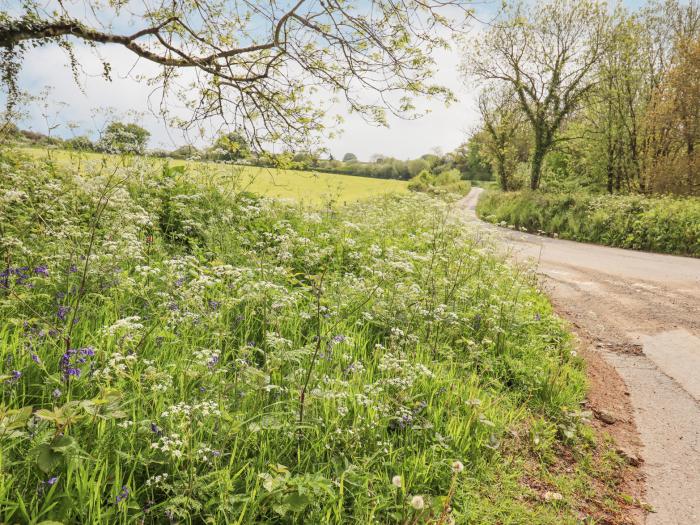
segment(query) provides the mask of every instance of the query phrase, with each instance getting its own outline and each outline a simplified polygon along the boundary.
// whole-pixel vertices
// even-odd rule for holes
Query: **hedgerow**
[[[481,219],[535,233],[555,234],[561,238],[631,249],[673,254],[700,256],[700,199],[689,197],[626,195],[597,195],[585,193],[523,192],[489,192],[480,199],[477,210]]]

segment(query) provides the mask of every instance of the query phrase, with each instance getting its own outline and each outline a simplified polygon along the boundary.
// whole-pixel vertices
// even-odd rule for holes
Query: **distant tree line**
[[[290,154],[281,165],[288,169],[313,170],[342,174],[385,179],[410,180],[425,172],[437,175],[450,171],[456,171],[460,179],[471,180],[491,180],[491,169],[486,158],[482,154],[480,142],[472,139],[470,142],[447,154],[425,154],[417,158],[408,160],[402,160],[387,156],[374,155],[371,161],[367,162],[358,161],[356,155],[352,153],[346,153],[341,160],[330,158],[321,158],[319,154],[307,153]],[[279,163],[280,157],[274,160]]]
[[[654,1],[632,13],[619,4],[613,8],[594,0],[551,0],[545,3],[508,5],[482,38],[468,49],[464,65],[469,78],[481,81],[483,88],[479,103],[483,126],[471,138],[478,141],[503,189],[581,187],[612,193],[649,193],[700,194],[700,6],[697,0],[674,0]]]
[[[14,126],[5,129],[4,135],[9,136],[14,142],[31,146],[63,148],[78,151],[124,154],[147,154],[151,156],[177,159],[235,163],[298,170],[308,170],[385,179],[410,180],[425,172],[435,176],[454,171],[457,177],[464,180],[492,180],[491,167],[485,152],[485,138],[478,133],[454,151],[446,154],[427,153],[413,160],[402,160],[378,154],[369,162],[361,162],[352,151],[345,154],[342,161],[320,152],[286,152],[278,154],[256,152],[241,132],[222,133],[214,139],[209,147],[198,148],[190,144],[184,145],[172,150],[147,149],[150,132],[134,123],[111,122],[95,141],[84,135],[66,139],[26,130],[22,130]]]
[[[44,147],[53,147],[79,151],[90,151],[120,154],[135,154],[140,155],[146,153],[146,147],[151,133],[137,124],[131,123],[111,122],[106,127],[98,140],[94,141],[85,135],[81,135],[66,139],[29,130],[24,130],[11,123],[6,123],[3,127],[0,136],[3,140],[22,145]]]

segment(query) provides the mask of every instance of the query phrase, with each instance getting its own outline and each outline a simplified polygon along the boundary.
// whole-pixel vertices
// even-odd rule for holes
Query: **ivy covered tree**
[[[256,148],[275,143],[298,149],[327,129],[326,109],[338,98],[344,99],[351,110],[378,124],[385,124],[387,111],[400,116],[414,116],[418,113],[412,99],[422,94],[448,101],[453,98],[449,90],[433,83],[434,63],[431,57],[433,50],[447,47],[444,28],[455,29],[469,15],[463,0],[371,0],[367,2],[290,0],[174,0],[102,2],[98,0],[72,0],[56,3],[50,11],[40,0],[27,0],[0,15],[0,68],[10,103],[18,96],[17,76],[24,56],[31,47],[57,45],[66,51],[74,72],[79,67],[72,48],[78,41],[91,47],[120,46],[144,61],[159,65],[159,72],[148,81],[165,95],[176,94],[190,110],[190,118],[181,120],[168,113],[168,104],[161,104],[161,111],[186,129],[204,119],[216,118],[244,134]],[[104,76],[111,77],[111,64],[104,62]]]
[[[512,174],[515,164],[516,156],[515,135],[522,127],[523,119],[513,89],[499,89],[494,85],[491,89],[485,90],[479,97],[478,104],[484,126],[484,144],[486,153],[498,178],[499,184],[503,191],[514,189]]]
[[[465,68],[469,75],[488,83],[498,82],[507,85],[514,95],[531,128],[532,142],[530,169],[530,188],[539,188],[545,158],[559,139],[558,135],[567,118],[578,109],[596,84],[594,69],[605,53],[608,45],[608,17],[605,5],[591,0],[553,0],[546,3],[537,3],[529,8],[521,4],[507,7],[486,33],[468,52]]]

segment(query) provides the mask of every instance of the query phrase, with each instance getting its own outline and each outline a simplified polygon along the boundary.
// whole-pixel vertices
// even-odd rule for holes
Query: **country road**
[[[555,239],[516,232],[479,221],[474,210],[482,189],[474,188],[458,205],[465,219],[476,224],[479,232],[492,237],[518,261],[532,260],[544,280],[543,285],[559,312],[568,319],[608,366],[612,365],[624,382],[617,395],[613,396],[615,378],[609,378],[609,402],[613,403],[613,419],[637,428],[641,442],[642,469],[646,477],[646,500],[656,511],[646,516],[646,525],[700,525],[700,259],[696,259],[632,251]],[[607,378],[597,377],[605,396]],[[624,411],[632,411],[634,422]]]

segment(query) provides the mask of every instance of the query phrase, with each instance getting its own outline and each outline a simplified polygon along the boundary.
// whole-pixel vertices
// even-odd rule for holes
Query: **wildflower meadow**
[[[0,159],[0,523],[133,523],[318,524],[581,523],[597,490],[614,513],[613,485],[593,490],[595,477],[617,466],[612,459],[602,462],[584,407],[585,375],[573,342],[526,268],[513,268],[455,216],[450,200],[418,193],[383,196],[340,207],[309,207],[206,184],[183,167],[137,161],[127,164],[93,162],[79,170],[5,150]],[[562,449],[577,461],[575,469],[553,468]]]

